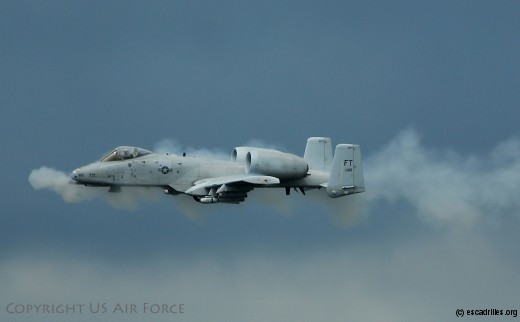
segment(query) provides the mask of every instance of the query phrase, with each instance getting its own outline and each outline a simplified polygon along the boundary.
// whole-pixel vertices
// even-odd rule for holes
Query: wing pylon
[[[259,175],[233,175],[231,176],[227,176],[197,180],[192,187],[185,191],[186,194],[193,196],[195,200],[204,203],[214,203],[218,202],[231,203],[238,203],[244,201],[247,196],[247,193],[257,187],[280,184],[280,180],[276,177]]]

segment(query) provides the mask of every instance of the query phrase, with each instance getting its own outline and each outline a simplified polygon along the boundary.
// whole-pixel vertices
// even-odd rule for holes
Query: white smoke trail
[[[478,218],[495,218],[500,215],[512,212],[519,216],[520,202],[520,147],[520,139],[512,138],[500,144],[487,155],[479,156],[470,155],[466,156],[452,151],[427,148],[421,144],[419,135],[413,130],[405,130],[378,151],[363,156],[366,193],[334,199],[327,197],[324,190],[308,191],[306,198],[295,197],[295,192],[286,197],[283,189],[256,189],[249,194],[248,201],[255,201],[259,204],[264,204],[282,214],[289,214],[310,206],[309,202],[321,205],[324,212],[332,214],[334,222],[342,226],[350,226],[363,220],[376,207],[402,201],[424,220],[434,223],[469,223]],[[129,188],[120,193],[108,193],[106,188],[95,188],[69,184],[69,178],[65,173],[45,167],[31,171],[29,181],[34,189],[47,189],[58,193],[67,202],[79,202],[100,198],[117,208],[134,209],[141,200],[155,201],[162,195],[159,190]],[[205,216],[215,211],[213,206],[199,205],[185,196],[177,196],[173,199],[183,214],[192,219],[204,221]],[[228,160],[229,154],[218,150],[186,148],[186,152],[195,155]],[[163,152],[182,153],[183,147],[174,140],[166,139],[156,144],[156,151]]]
[[[263,140],[254,138],[249,140],[242,146],[254,147],[267,149],[271,149],[283,151],[285,150],[284,148],[278,145],[272,143],[266,142]]]
[[[98,198],[104,199],[107,202],[114,208],[131,210],[136,208],[139,201],[144,200],[153,201],[157,200],[160,194],[157,189],[139,188],[125,189],[120,193],[110,193],[106,187],[86,187],[82,185],[69,184],[70,177],[65,173],[45,166],[38,169],[32,170],[28,178],[32,187],[37,190],[45,189],[53,191],[60,195],[67,203],[77,203],[92,200]]]
[[[77,185],[69,184],[70,177],[63,172],[50,168],[44,166],[38,169],[32,170],[28,178],[31,185],[35,190],[47,189],[55,192],[61,196],[66,202],[73,203],[81,202],[93,199],[99,196],[95,190],[91,189],[84,189],[84,187]]]
[[[224,152],[218,149],[201,148],[185,147],[181,144],[175,139],[171,138],[167,138],[158,142],[155,146],[154,151],[158,153],[171,153],[179,155],[185,153],[188,155],[221,160],[230,160],[231,152],[229,153]]]
[[[267,188],[258,188],[248,194],[249,201],[253,201],[261,205],[267,205],[269,208],[274,210],[278,213],[284,215],[288,215],[292,213],[296,207],[294,198],[285,195],[285,190],[282,188],[273,189]]]
[[[329,214],[336,225],[342,227],[350,227],[363,221],[368,215],[368,209],[365,198],[366,194],[365,193],[357,194],[339,198],[330,198],[324,189],[312,190],[307,192],[307,195],[313,202],[317,202],[321,207],[324,213]]]
[[[518,215],[520,200],[517,196],[520,194],[520,140],[513,138],[498,145],[489,155],[477,156],[464,156],[452,151],[431,149],[421,146],[419,135],[413,130],[406,130],[377,152],[370,155],[364,165],[367,190],[366,197],[368,206],[381,201],[388,202],[403,201],[412,206],[416,213],[428,221],[439,223],[450,223],[454,222],[467,223],[480,218],[514,212]]]

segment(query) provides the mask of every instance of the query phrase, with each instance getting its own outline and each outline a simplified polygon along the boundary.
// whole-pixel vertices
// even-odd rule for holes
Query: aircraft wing
[[[215,202],[226,202],[237,203],[243,201],[247,196],[247,192],[251,191],[254,187],[274,185],[281,183],[278,178],[270,176],[243,174],[245,175],[234,175],[203,179],[196,181],[192,187],[185,191],[186,194],[194,196],[197,201],[210,203]]]

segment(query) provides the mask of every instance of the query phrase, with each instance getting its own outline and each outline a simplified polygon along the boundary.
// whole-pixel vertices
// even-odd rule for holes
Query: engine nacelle
[[[306,176],[309,168],[307,162],[302,158],[295,155],[274,150],[268,149],[252,149],[245,155],[246,169],[246,173],[251,174],[258,174],[276,177],[280,179],[298,179]]]
[[[237,147],[233,149],[231,156],[231,160],[237,162],[246,162],[246,158],[248,153],[252,151],[273,151],[281,153],[283,153],[278,151],[270,149],[251,147]]]
[[[237,147],[233,149],[231,156],[231,161],[240,162],[245,162],[247,153],[254,148],[246,147]]]

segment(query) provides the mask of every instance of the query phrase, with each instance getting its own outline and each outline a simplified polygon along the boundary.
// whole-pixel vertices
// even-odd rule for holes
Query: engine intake
[[[242,147],[237,147],[233,149],[231,156],[231,160],[235,162],[246,162],[247,154],[252,151],[272,151],[280,153],[283,153],[276,150],[270,149],[251,147],[244,146]]]

